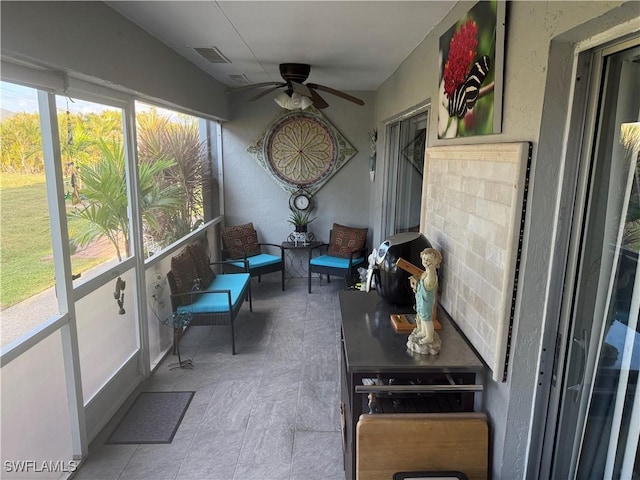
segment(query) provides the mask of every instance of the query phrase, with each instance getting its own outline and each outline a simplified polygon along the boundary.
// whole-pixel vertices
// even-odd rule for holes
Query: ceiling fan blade
[[[307,83],[307,87],[311,89],[316,89],[339,97],[362,106],[366,103],[358,98],[341,91],[322,85],[310,83]]]
[[[328,107],[329,105],[315,90],[311,89],[310,88],[311,98],[313,102],[313,106],[317,109],[323,109]]]
[[[267,82],[257,83],[249,85],[239,86],[241,87],[235,87],[227,89],[227,93],[232,93],[251,89],[256,88],[261,88],[261,87],[277,85],[279,87],[287,84],[284,82],[277,82],[271,81],[273,82]]]
[[[294,81],[290,81],[291,88],[293,92],[307,97],[311,97],[311,93],[310,89],[306,86],[300,83]]]
[[[277,85],[270,88],[264,90],[252,97],[248,99],[249,102],[254,101],[255,101],[272,92],[284,86],[286,86],[286,84],[281,84],[283,85]]]

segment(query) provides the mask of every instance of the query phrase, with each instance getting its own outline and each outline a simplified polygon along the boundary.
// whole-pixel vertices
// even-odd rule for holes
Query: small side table
[[[174,344],[178,358],[178,362],[170,364],[168,366],[170,370],[177,368],[187,368],[191,369],[195,367],[191,359],[182,360],[180,355],[179,344],[177,333],[177,329],[188,326],[192,318],[191,312],[180,313],[182,312],[173,312],[171,315],[160,321],[165,325],[173,328],[174,334]]]
[[[286,266],[289,277],[298,278],[303,278],[307,276],[307,271],[308,265],[305,263],[308,258],[308,254],[303,256],[293,254],[293,252],[300,251],[308,252],[311,249],[323,244],[325,242],[317,241],[313,241],[309,242],[305,245],[301,243],[295,244],[294,242],[286,241],[281,244],[282,248],[287,251],[287,255],[288,265]],[[291,255],[288,251],[292,251]]]

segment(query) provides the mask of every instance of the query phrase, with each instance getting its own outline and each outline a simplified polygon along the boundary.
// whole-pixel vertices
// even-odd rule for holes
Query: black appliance
[[[418,232],[405,232],[390,236],[380,245],[375,259],[376,265],[375,275],[377,292],[386,302],[396,305],[415,305],[414,293],[409,284],[409,273],[397,267],[396,263],[399,258],[406,260],[420,268],[424,268],[421,263],[420,254],[424,249],[432,246],[428,239],[422,234]]]

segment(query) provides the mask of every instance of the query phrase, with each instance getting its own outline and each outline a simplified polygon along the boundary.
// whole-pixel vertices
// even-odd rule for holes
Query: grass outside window
[[[3,310],[54,286],[54,267],[53,263],[49,214],[47,202],[45,179],[43,174],[15,174],[1,173],[0,178],[0,249],[1,253],[0,266],[0,302]],[[105,259],[78,259],[73,262],[79,273],[103,262]]]

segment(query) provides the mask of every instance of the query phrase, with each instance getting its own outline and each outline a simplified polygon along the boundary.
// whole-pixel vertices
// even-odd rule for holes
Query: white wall
[[[259,233],[260,241],[280,244],[294,230],[287,221],[289,214],[289,195],[246,151],[246,147],[254,142],[280,114],[281,108],[274,103],[272,94],[254,102],[246,101],[252,94],[233,96],[231,107],[233,119],[223,125],[223,141],[225,208],[226,225],[235,225],[251,221]],[[318,218],[311,223],[309,229],[319,240],[328,241],[329,231],[333,223],[362,227],[369,227],[370,189],[371,184],[368,171],[368,157],[370,149],[368,132],[372,130],[373,106],[373,92],[349,92],[364,100],[365,106],[359,106],[328,94],[322,94],[331,106],[321,111],[325,118],[335,126],[358,151],[315,195],[316,210],[312,214]]]
[[[432,110],[429,132],[429,145],[460,143],[468,144],[493,142],[530,141],[534,144],[527,224],[512,348],[513,354],[507,383],[498,383],[487,379],[483,402],[491,420],[493,477],[500,479],[525,478],[529,437],[532,429],[532,416],[543,330],[549,320],[546,306],[549,293],[549,264],[554,252],[554,230],[558,216],[553,214],[557,209],[562,157],[562,134],[568,106],[567,97],[573,59],[570,48],[566,57],[554,58],[553,71],[560,74],[556,91],[555,78],[548,78],[550,41],[564,33],[567,44],[586,40],[617,25],[638,17],[637,3],[631,2],[618,9],[624,2],[518,2],[508,2],[503,117],[503,134],[446,141],[437,141],[437,113]],[[433,30],[377,92],[375,119],[377,124],[429,98],[436,102],[438,89],[438,38],[476,2],[460,2],[439,26]],[[381,210],[380,196],[381,182],[377,180],[372,197],[372,215]],[[544,108],[553,109],[557,105],[561,108],[544,112]],[[547,138],[554,143],[550,146],[546,144]]]
[[[3,58],[12,58],[46,66],[105,85],[137,93],[151,100],[160,98],[165,105],[174,105],[214,118],[228,118],[228,98],[225,92],[225,87],[172,50],[101,2],[0,2],[1,14],[0,45]]]

